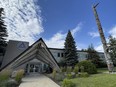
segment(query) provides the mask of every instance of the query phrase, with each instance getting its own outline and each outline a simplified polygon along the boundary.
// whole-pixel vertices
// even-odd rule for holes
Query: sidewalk
[[[22,82],[19,87],[61,87],[58,85],[53,81],[49,78],[41,74],[36,74],[34,75],[35,74],[27,76],[22,79]]]

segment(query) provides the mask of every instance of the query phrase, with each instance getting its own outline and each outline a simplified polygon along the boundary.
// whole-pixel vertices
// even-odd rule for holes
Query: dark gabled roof
[[[0,72],[1,71],[6,68],[6,67],[12,63],[16,60],[23,54],[28,50],[32,48],[34,45],[40,41],[41,41],[45,44],[46,48],[49,52],[52,57],[57,64],[59,66],[57,62],[52,54],[49,50],[49,49],[41,37],[39,40],[38,40],[30,46],[24,51],[11,61],[6,65],[0,68]]]

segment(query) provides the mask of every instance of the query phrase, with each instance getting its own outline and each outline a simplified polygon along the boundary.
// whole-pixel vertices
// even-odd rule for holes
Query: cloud
[[[92,35],[92,38],[99,37],[99,33],[97,32],[90,32],[88,33],[91,37]]]
[[[116,25],[110,29],[109,34],[116,38]]]
[[[51,38],[47,40],[46,38],[45,41],[48,46],[48,47],[57,48],[64,48],[64,44],[67,33],[57,32],[59,33],[54,34],[52,38],[51,36]],[[72,35],[74,36],[82,27],[82,23],[80,23],[73,29],[71,29]]]
[[[99,52],[105,52],[103,50],[103,46],[104,45],[100,44],[99,45],[95,47],[95,50]]]
[[[7,25],[8,33],[9,37],[8,35],[8,40],[12,39],[13,40],[21,40],[30,42],[31,45],[34,41],[35,43],[36,38],[38,38],[43,31],[44,33],[44,30],[42,24],[42,20],[40,7],[34,4],[33,0],[0,0],[0,6],[4,8],[5,12],[5,22]]]
[[[63,48],[64,46],[64,41],[66,36],[67,35],[59,32],[55,34],[54,33],[53,37],[47,40],[45,38],[45,41],[48,46],[48,47],[55,48]]]
[[[81,28],[83,24],[80,22],[74,29],[73,28],[71,32],[73,36],[74,36],[76,32],[78,32]]]

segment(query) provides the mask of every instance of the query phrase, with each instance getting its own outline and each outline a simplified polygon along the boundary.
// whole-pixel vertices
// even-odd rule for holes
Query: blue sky
[[[97,28],[96,22],[93,13],[92,9],[92,5],[99,2],[100,3],[97,8],[97,9],[99,16],[105,35],[105,36],[108,41],[108,36],[111,35],[115,37],[116,37],[116,18],[115,20],[116,14],[116,10],[115,12],[116,4],[116,0],[34,0],[34,3],[33,0],[13,0],[7,1],[1,0],[0,2],[0,6],[4,7],[5,8],[6,18],[7,18],[6,23],[7,23],[9,36],[8,39],[20,40],[29,41],[31,44],[35,42],[38,38],[42,37],[45,41],[48,46],[48,47],[63,48],[64,46],[64,41],[68,30],[70,29],[76,42],[77,48],[78,49],[85,49],[92,43],[97,51],[103,51],[102,46]]]
[[[116,6],[116,1],[114,0],[78,0],[39,0],[38,3],[41,8],[41,13],[43,20],[43,26],[45,31],[42,35],[44,38],[49,39],[59,32],[61,34],[66,34],[69,29],[71,30],[75,29],[78,25],[80,22],[81,24],[79,31],[76,32],[74,36],[75,40],[77,43],[77,48],[79,45],[79,48],[86,48],[92,43],[97,50],[102,50],[101,45],[101,43],[97,28],[95,20],[92,9],[92,5],[99,2],[100,3],[97,8],[98,13],[103,27],[106,38],[108,38],[108,37],[110,34],[113,35],[113,31],[112,33],[110,33],[111,29],[112,29],[115,27],[116,23],[116,18],[115,20],[116,12],[115,10]]]

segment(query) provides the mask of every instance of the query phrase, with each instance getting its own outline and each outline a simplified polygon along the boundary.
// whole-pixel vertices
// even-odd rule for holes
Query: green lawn
[[[91,75],[90,77],[84,78],[78,78],[70,79],[75,83],[76,83],[77,86],[75,87],[116,87],[116,74],[106,74],[101,72],[105,72],[108,70],[106,69],[100,69],[97,71],[102,73]]]
[[[100,68],[98,69],[97,70],[98,73],[108,72],[108,69],[106,68]]]

